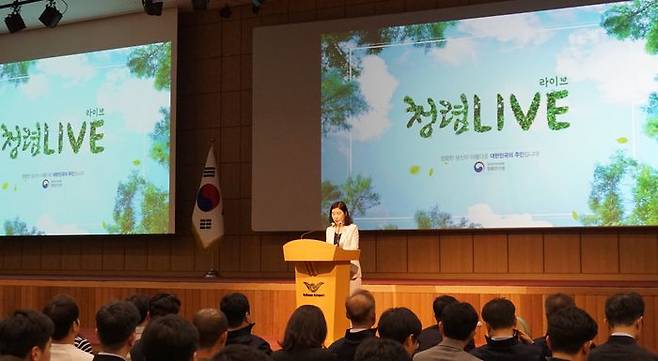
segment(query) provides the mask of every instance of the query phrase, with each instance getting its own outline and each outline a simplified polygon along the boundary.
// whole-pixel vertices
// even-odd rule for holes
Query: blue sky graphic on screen
[[[169,162],[170,134],[171,43],[167,42],[20,62],[0,65],[0,193],[0,235],[59,234],[170,233],[173,225],[169,225],[170,166]]]
[[[335,199],[345,199],[361,229],[498,228],[651,225],[658,223],[658,5],[637,1],[453,21],[324,34],[321,41],[322,57],[321,111],[322,133],[322,211]]]

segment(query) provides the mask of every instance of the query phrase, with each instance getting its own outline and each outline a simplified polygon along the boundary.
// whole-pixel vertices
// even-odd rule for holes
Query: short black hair
[[[228,323],[226,318],[222,312],[212,308],[198,310],[193,319],[193,324],[196,328],[199,334],[199,347],[203,349],[211,348],[217,341],[223,333],[227,331],[228,327]]]
[[[198,348],[198,342],[199,336],[197,330],[190,322],[185,320],[174,314],[169,314],[150,321],[143,334],[140,340],[144,357],[146,361],[191,361],[195,352]]]
[[[592,340],[596,335],[598,331],[598,326],[592,317],[584,311],[576,307],[568,307],[559,310],[549,316],[547,335],[550,342],[550,346],[553,352],[563,352],[569,354],[574,354],[578,352],[585,342]]]
[[[509,300],[505,298],[494,298],[485,304],[482,310],[482,318],[493,330],[513,327],[516,321],[515,308],[514,304]]]
[[[435,298],[433,302],[433,308],[434,316],[438,324],[442,320],[441,316],[444,308],[448,305],[458,303],[458,300],[452,296],[448,295],[442,295]]]
[[[410,361],[411,357],[400,343],[389,339],[372,337],[365,340],[357,347],[354,357],[354,361]]]
[[[0,355],[11,355],[22,359],[26,358],[33,347],[38,347],[44,351],[54,331],[54,324],[48,317],[41,313],[31,310],[17,310],[11,316],[0,322]]]
[[[327,335],[327,326],[326,321],[321,309],[313,305],[302,305],[295,310],[291,315],[287,323],[282,344],[281,345],[282,349],[286,351],[299,351],[322,347]]]
[[[555,293],[547,296],[544,303],[545,313],[548,318],[552,314],[563,308],[576,306],[574,299],[570,296],[566,294],[562,293]]]
[[[54,297],[43,309],[43,313],[53,321],[55,328],[52,336],[53,340],[58,341],[63,339],[68,335],[70,330],[73,325],[79,318],[80,311],[78,306],[75,301],[70,295],[61,294]]]
[[[475,329],[476,329],[478,321],[478,315],[473,306],[465,302],[447,305],[443,310],[441,323],[442,322],[444,333],[446,337],[462,341],[468,340]]]
[[[231,345],[228,345],[220,350],[219,352],[212,357],[211,361],[272,361],[272,358],[265,353],[261,351],[254,348],[239,344],[235,344]]]
[[[150,298],[149,303],[149,312],[151,319],[171,314],[178,314],[180,309],[181,303],[180,299],[174,294],[166,293],[162,293],[154,295]]]
[[[139,312],[140,316],[139,324],[145,321],[149,311],[149,302],[151,297],[147,295],[143,294],[135,294],[128,297],[126,301],[133,303]]]
[[[356,324],[362,324],[367,322],[374,316],[375,310],[375,299],[370,291],[363,289],[357,289],[347,299],[345,303],[347,318]],[[352,302],[356,297],[361,297],[365,298],[367,302],[363,303],[356,302]]]
[[[139,312],[133,304],[127,301],[115,301],[104,305],[96,312],[96,325],[99,341],[105,348],[112,349],[119,349],[126,343],[135,330],[140,318]]]
[[[630,293],[619,293],[609,297],[606,301],[605,306],[605,313],[608,323],[611,327],[618,326],[630,326],[644,314],[645,305],[641,296],[638,293],[632,292]]]
[[[411,334],[415,339],[419,335],[422,325],[417,316],[410,310],[404,307],[398,307],[396,308],[391,308],[383,312],[379,319],[378,328],[379,335],[383,338],[386,338],[394,340],[402,344]]]
[[[225,315],[231,328],[239,326],[245,319],[246,315],[250,310],[249,302],[247,298],[244,294],[240,293],[231,293],[226,295],[221,299],[220,304],[220,309]]]

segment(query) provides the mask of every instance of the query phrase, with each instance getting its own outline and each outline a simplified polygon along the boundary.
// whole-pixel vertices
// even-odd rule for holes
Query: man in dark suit
[[[347,300],[345,304],[347,317],[351,322],[351,328],[347,329],[344,337],[337,340],[327,349],[337,355],[338,361],[353,361],[357,347],[365,340],[375,336],[376,332],[372,327],[375,323],[376,318],[375,309],[375,300],[373,295],[369,291],[362,289],[357,289]]]
[[[475,356],[485,361],[540,361],[541,349],[533,344],[527,344],[524,342],[533,342],[530,339],[526,340],[520,332],[516,328],[517,323],[514,304],[510,301],[504,298],[495,298],[484,305],[481,314],[487,328],[486,344],[470,351]]]
[[[547,342],[552,350],[553,356],[546,359],[549,361],[586,361],[592,345],[592,340],[596,336],[598,329],[596,322],[584,311],[574,306],[563,308],[553,313],[548,320]]]
[[[608,361],[621,360],[644,361],[658,361],[658,355],[654,354],[638,345],[637,341],[640,337],[643,324],[643,316],[645,307],[643,299],[639,294],[634,292],[630,293],[613,295],[606,300],[605,309],[606,321],[610,331],[610,335],[607,342],[593,349],[588,359],[591,361]]]
[[[140,315],[137,309],[132,303],[125,301],[117,301],[102,306],[96,314],[96,321],[97,335],[101,345],[101,351],[94,357],[93,361],[125,361],[128,354],[135,341],[135,329],[140,319]]]
[[[393,340],[401,344],[410,356],[414,354],[418,346],[417,338],[422,328],[422,324],[416,315],[410,309],[403,307],[389,308],[381,314],[378,325],[378,331],[381,338]]]
[[[269,343],[262,338],[252,334],[252,330],[255,324],[250,320],[250,307],[247,297],[241,293],[232,293],[224,296],[220,302],[220,309],[227,318],[229,327],[227,336],[226,345],[240,344],[260,350],[264,352],[269,356],[272,352]]]
[[[181,318],[178,315],[170,314],[151,321],[145,329],[141,339],[143,354],[146,361],[194,361],[194,356],[198,347],[199,339],[199,334],[195,327],[188,321]]]
[[[31,310],[18,310],[6,319],[0,322],[0,360],[5,361],[50,361],[51,337],[54,331],[54,324],[48,317],[41,313]]]
[[[428,327],[422,330],[418,338],[419,347],[417,352],[421,352],[439,344],[442,340],[442,335],[439,329],[439,323],[441,322],[443,310],[447,305],[459,303],[459,301],[450,295],[442,295],[435,298],[433,302],[433,311],[436,324]],[[473,339],[465,346],[464,350],[469,351],[476,347],[475,346]]]
[[[544,302],[544,309],[547,320],[555,313],[561,309],[569,307],[576,307],[574,299],[570,296],[563,293],[555,293],[547,296]],[[548,346],[546,342],[546,335],[535,339],[534,341],[536,346],[542,349],[542,355],[541,359],[543,360],[548,357],[552,356],[552,351]]]
[[[157,294],[151,297],[148,304],[148,309],[147,324],[157,319],[157,318],[172,314],[177,315],[180,309],[181,303],[180,299],[175,294],[165,293]],[[138,336],[134,346],[130,351],[131,361],[145,361],[143,353],[141,340]]]

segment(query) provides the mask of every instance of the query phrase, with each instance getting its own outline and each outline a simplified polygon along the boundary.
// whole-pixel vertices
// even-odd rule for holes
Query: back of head
[[[117,350],[123,347],[128,341],[133,334],[140,318],[139,312],[135,306],[131,303],[126,301],[115,301],[102,306],[96,313],[96,326],[99,340],[105,350]]]
[[[296,351],[322,347],[324,343],[327,333],[327,327],[325,318],[322,312],[317,306],[309,305],[304,305],[297,308],[292,314],[289,319],[285,330],[284,339],[281,345],[282,349],[288,351]]]
[[[361,343],[356,350],[354,358],[354,361],[409,361],[412,359],[401,344],[395,341],[389,339],[375,338],[369,338]]]
[[[572,355],[577,353],[585,343],[591,340],[596,336],[598,329],[596,322],[584,311],[576,307],[568,307],[559,310],[549,316],[547,335],[553,352],[560,352]]]
[[[63,339],[68,336],[74,323],[78,321],[80,312],[78,306],[73,298],[67,295],[62,294],[54,297],[43,309],[43,313],[53,321],[55,327],[52,337],[55,342]]]
[[[433,302],[433,308],[434,316],[438,324],[442,320],[441,316],[444,308],[448,305],[458,303],[457,299],[449,295],[442,295],[435,298]]]
[[[222,334],[226,332],[228,328],[228,323],[226,318],[222,312],[212,308],[198,310],[193,319],[193,324],[196,328],[199,334],[199,347],[202,349],[207,349],[213,347],[217,341],[218,341]]]
[[[149,301],[149,312],[151,319],[171,314],[177,315],[180,309],[181,302],[177,296],[173,294],[161,293],[162,294],[157,294],[151,297]]]
[[[576,305],[574,299],[570,296],[563,293],[554,293],[556,294],[551,294],[546,298],[544,303],[545,313],[547,318],[552,314],[563,308],[570,307],[575,307]]]
[[[198,332],[190,322],[185,320],[174,314],[169,314],[158,318],[149,322],[140,341],[142,346],[142,350],[146,361],[191,361],[198,346]]]
[[[443,327],[444,336],[453,339],[462,341],[466,341],[470,339],[477,326],[478,319],[478,315],[473,306],[465,302],[460,303],[450,304],[443,309],[441,322]]]
[[[127,298],[126,301],[131,302],[136,307],[139,312],[140,316],[139,325],[145,321],[149,311],[149,302],[151,297],[147,295],[143,294],[136,294]]]
[[[253,348],[243,345],[236,344],[234,345],[229,345],[224,348],[214,355],[211,361],[273,361],[268,355],[263,352]]]
[[[220,302],[220,309],[225,315],[228,321],[229,327],[232,328],[238,327],[245,319],[250,310],[249,306],[249,302],[246,296],[241,293],[232,293],[224,296]]]
[[[54,331],[54,324],[49,318],[41,313],[31,310],[18,310],[6,319],[0,322],[0,355],[11,355],[25,360],[34,346],[44,351]]]
[[[608,323],[611,327],[622,326],[629,326],[639,319],[643,316],[645,307],[644,302],[641,296],[634,292],[629,293],[622,293],[613,295],[606,300],[605,309],[605,313]]]
[[[396,308],[391,308],[383,312],[379,319],[378,330],[380,337],[394,340],[402,344],[411,335],[417,337],[421,330],[422,324],[416,315],[410,310],[404,307],[398,307]]]
[[[353,327],[371,327],[375,321],[375,299],[371,292],[364,289],[358,289],[352,293],[352,295],[347,299],[345,304],[347,317],[352,323]]]
[[[507,299],[503,298],[495,298],[485,304],[482,310],[482,318],[490,328],[495,330],[509,328],[514,326],[516,322],[515,307],[513,303]]]

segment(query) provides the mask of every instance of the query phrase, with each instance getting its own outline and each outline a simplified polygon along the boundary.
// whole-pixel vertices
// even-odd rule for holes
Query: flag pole
[[[215,279],[219,277],[219,273],[216,267],[215,259],[215,255],[213,249],[218,242],[214,242],[211,246],[206,248],[206,252],[209,259],[210,269],[205,273],[204,278],[207,279]],[[215,139],[213,136],[210,140],[210,146],[214,147],[215,143]]]

